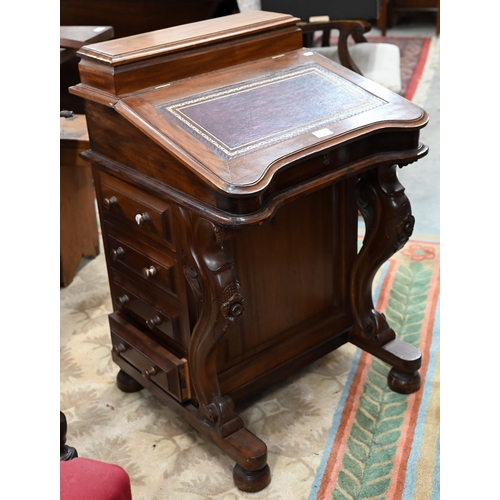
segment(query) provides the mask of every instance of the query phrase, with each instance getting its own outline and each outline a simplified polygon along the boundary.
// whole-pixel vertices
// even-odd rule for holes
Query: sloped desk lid
[[[389,129],[420,129],[427,121],[427,116],[423,110],[395,94],[306,49],[301,49],[284,54],[280,57],[261,60],[172,83],[126,97],[116,103],[115,110],[216,188],[232,194],[248,194],[264,189],[278,170],[300,159],[365,135]]]

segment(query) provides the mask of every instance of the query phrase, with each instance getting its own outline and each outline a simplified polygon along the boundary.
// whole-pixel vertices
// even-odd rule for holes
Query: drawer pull
[[[148,267],[150,268],[143,268],[142,271],[143,276],[147,279],[156,275],[156,268],[153,266]]]
[[[150,218],[149,214],[146,212],[142,213],[144,214],[138,214],[135,216],[135,220],[138,226],[141,227],[145,224],[150,222],[151,219]]]
[[[117,297],[117,302],[120,308],[121,308],[126,305],[130,302],[130,299],[126,294],[122,296],[118,298]]]
[[[150,379],[153,376],[157,374],[157,372],[156,367],[152,366],[151,367],[143,371],[142,374],[146,379]]]
[[[122,258],[124,254],[125,253],[123,248],[121,247],[117,247],[119,248],[113,249],[111,252],[112,258],[115,262],[116,261]]]
[[[114,205],[115,207],[118,203],[117,197],[113,196],[109,198],[104,198],[103,203],[104,208],[108,210],[110,210]]]
[[[127,348],[123,343],[121,343],[116,346],[113,346],[113,351],[118,355],[120,355],[122,353],[126,352]]]
[[[155,327],[161,325],[162,321],[160,317],[159,316],[155,316],[155,317],[147,319],[146,321],[146,325],[147,325],[149,329],[153,330]]]

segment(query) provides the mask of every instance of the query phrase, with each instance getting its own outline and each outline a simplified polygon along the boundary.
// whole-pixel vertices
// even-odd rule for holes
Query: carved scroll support
[[[211,437],[216,436],[215,442],[237,462],[233,476],[236,486],[245,491],[259,491],[269,484],[271,478],[267,460],[267,447],[262,441],[244,427],[243,421],[234,410],[234,404],[229,396],[221,394],[218,380],[217,365],[217,354],[223,340],[229,335],[244,313],[245,301],[233,260],[224,247],[224,240],[232,236],[232,232],[190,212],[180,209],[184,222],[186,244],[187,244],[184,267],[184,274],[197,303],[196,308],[197,320],[192,333],[189,349],[189,361],[191,382],[198,402],[198,417],[210,430]]]
[[[395,253],[405,245],[413,232],[414,220],[409,201],[396,175],[397,165],[379,167],[361,176],[356,187],[356,200],[365,222],[366,232],[362,247],[354,264],[351,279],[350,297],[352,310],[354,317],[354,325],[349,341],[394,366],[388,378],[389,385],[394,391],[407,393],[416,391],[420,385],[418,370],[421,365],[421,355],[419,350],[397,339],[394,331],[390,328],[384,315],[375,309],[373,302],[372,289],[374,277],[379,268]]]

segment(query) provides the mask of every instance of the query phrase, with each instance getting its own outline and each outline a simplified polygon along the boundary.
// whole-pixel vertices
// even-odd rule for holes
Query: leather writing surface
[[[163,103],[155,107],[167,118],[173,121],[224,159],[234,158],[305,133],[323,133],[328,135],[328,125],[384,105],[386,101],[315,63],[309,63],[285,70],[193,95],[173,102]]]

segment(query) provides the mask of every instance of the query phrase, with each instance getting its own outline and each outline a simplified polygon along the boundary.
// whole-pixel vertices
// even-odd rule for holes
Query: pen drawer
[[[104,219],[115,218],[126,223],[130,229],[134,231],[137,236],[146,235],[162,239],[173,247],[171,221],[171,211],[169,203],[148,194],[111,176],[100,173],[100,190],[99,209]]]

